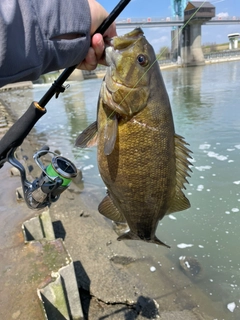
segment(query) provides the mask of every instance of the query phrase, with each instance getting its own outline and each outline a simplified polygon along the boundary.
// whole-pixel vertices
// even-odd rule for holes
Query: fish
[[[108,67],[100,89],[97,111],[97,120],[83,131],[76,140],[76,146],[83,148],[97,146],[98,169],[101,177],[107,188],[107,194],[98,206],[98,211],[107,218],[118,223],[127,223],[129,229],[117,238],[120,240],[138,240],[170,247],[156,237],[156,231],[159,221],[166,215],[190,208],[190,203],[183,192],[191,171],[190,167],[191,151],[187,148],[188,144],[183,137],[175,133],[173,118],[169,99],[153,47],[148,42],[141,28],[137,28],[124,35],[113,37],[110,45],[105,50],[106,59]]]

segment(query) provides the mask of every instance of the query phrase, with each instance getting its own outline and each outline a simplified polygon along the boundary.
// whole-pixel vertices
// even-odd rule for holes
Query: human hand
[[[85,58],[78,66],[78,69],[87,70],[93,70],[97,67],[98,63],[106,65],[106,62],[103,55],[105,49],[105,45],[104,38],[111,38],[117,35],[116,30],[116,26],[114,22],[103,35],[97,34],[93,35],[91,42],[91,45]],[[91,29],[90,33],[93,34],[103,21],[107,18],[108,14],[106,10],[95,0],[88,0],[91,14]]]

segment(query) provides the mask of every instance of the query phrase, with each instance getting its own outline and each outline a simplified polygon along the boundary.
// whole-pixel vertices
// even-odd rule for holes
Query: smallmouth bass
[[[175,133],[171,108],[168,96],[154,51],[152,47],[145,38],[142,30],[138,28],[123,36],[115,37],[111,40],[112,46],[106,47],[106,59],[109,66],[102,84],[99,97],[97,115],[97,120],[82,132],[76,140],[76,145],[83,148],[97,144],[97,152],[99,172],[108,190],[106,196],[99,205],[98,209],[101,214],[116,222],[127,222],[129,231],[121,235],[117,240],[131,239],[144,241],[169,247],[157,238],[155,234],[158,223],[165,215],[178,211],[184,210],[190,207],[190,203],[182,191],[184,184],[188,182],[186,178],[189,174],[191,164],[188,160],[191,151],[187,149],[185,139]]]

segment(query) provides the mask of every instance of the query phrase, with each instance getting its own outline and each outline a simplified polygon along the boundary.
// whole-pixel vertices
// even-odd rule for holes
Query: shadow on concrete
[[[27,241],[31,241],[35,240],[33,236],[29,230],[24,226],[25,236],[25,240]]]
[[[41,298],[44,304],[45,311],[47,315],[47,318],[53,320],[66,320],[66,316],[65,318],[54,305],[42,294],[41,293]]]
[[[89,314],[90,302],[92,297],[90,293],[90,280],[83,266],[80,261],[77,261],[73,263],[76,277],[78,287],[82,306],[83,316],[84,314],[84,319],[87,320],[89,319]]]
[[[64,240],[66,236],[66,232],[64,227],[61,221],[59,220],[57,221],[52,222],[54,232],[55,236],[56,239],[60,238]]]
[[[137,301],[136,304],[129,306],[127,305],[112,313],[99,318],[99,320],[110,319],[111,319],[113,315],[124,312],[124,319],[127,320],[133,320],[138,318],[139,317],[148,319],[152,319],[159,315],[159,312],[156,304],[154,300],[148,297],[140,296],[139,296]]]

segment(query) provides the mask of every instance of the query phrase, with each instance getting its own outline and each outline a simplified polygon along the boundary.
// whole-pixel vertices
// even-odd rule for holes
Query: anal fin
[[[117,209],[109,195],[107,195],[101,202],[98,207],[98,211],[107,218],[116,222],[126,222],[126,220],[125,218],[119,210]]]

